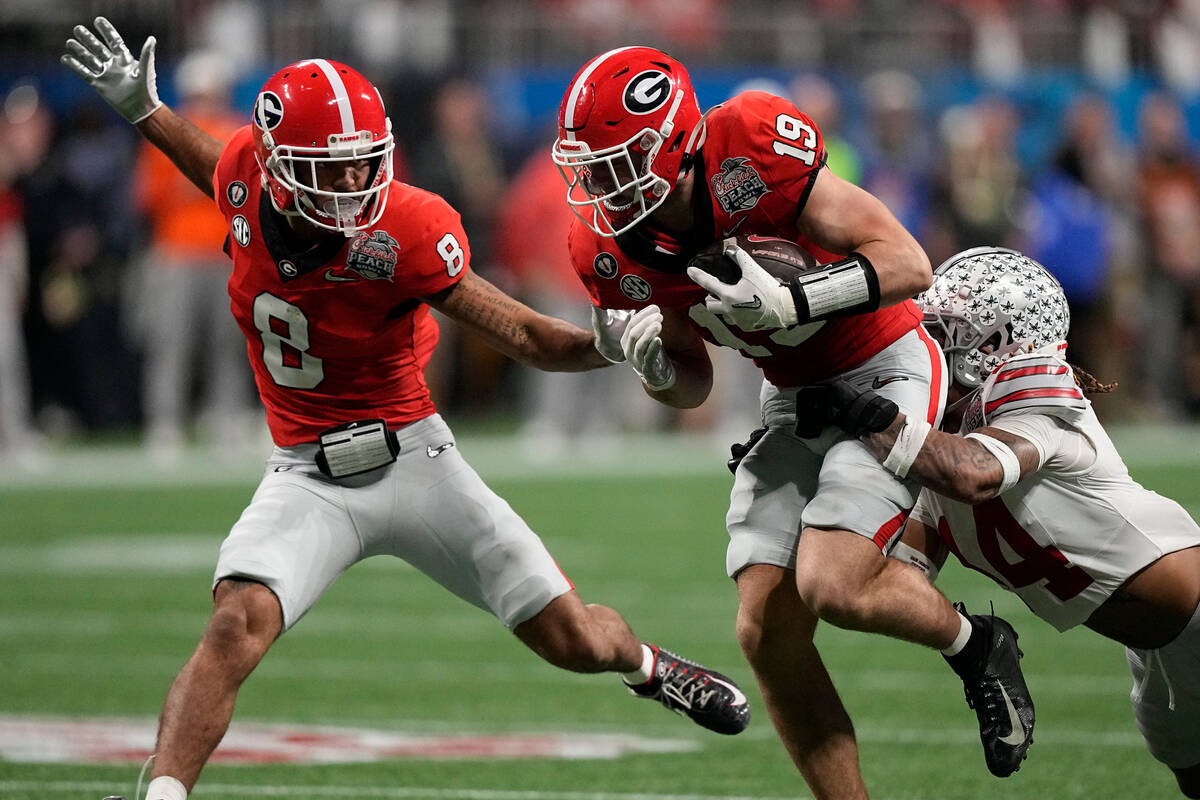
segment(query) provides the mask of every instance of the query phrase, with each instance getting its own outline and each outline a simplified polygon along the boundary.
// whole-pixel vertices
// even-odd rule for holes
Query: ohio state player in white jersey
[[[809,410],[857,433],[886,467],[926,484],[892,556],[922,568],[933,580],[949,552],[1019,596],[1033,612],[1061,631],[1082,624],[1124,645],[1135,683],[1131,696],[1136,719],[1152,755],[1172,769],[1185,796],[1200,798],[1200,528],[1178,504],[1139,485],[1131,477],[1080,388],[1109,390],[1064,361],[1069,316],[1061,287],[1039,264],[1011,250],[981,247],[955,255],[937,270],[932,288],[918,298],[931,333],[943,341],[956,381],[950,395],[957,401],[943,424],[944,433],[910,420],[882,398],[844,382],[808,393]]]
[[[593,333],[534,311],[508,297],[470,270],[468,245],[457,214],[438,196],[391,180],[393,136],[379,93],[363,76],[345,65],[321,59],[297,62],[272,75],[256,98],[251,124],[222,145],[159,102],[154,83],[154,39],[149,37],[136,61],[110,22],[96,18],[100,38],[78,25],[62,60],[173,161],[199,189],[215,199],[231,226],[227,249],[234,262],[229,289],[234,316],[243,331],[276,446],[254,497],[222,545],[213,584],[214,609],[203,639],[171,687],[162,711],[148,800],[184,800],[229,724],[238,688],[278,636],[297,622],[346,568],[369,555],[390,554],[404,559],[466,601],[492,613],[525,644],[555,666],[581,672],[619,671],[633,695],[657,700],[719,734],[739,733],[750,721],[746,698],[730,679],[638,639],[617,612],[599,605],[584,605],[536,534],[469,468],[430,399],[423,373],[438,336],[430,305],[470,329],[506,355],[547,370],[583,370],[606,365]]]
[[[796,437],[795,391],[801,386],[838,375],[860,375],[910,412],[935,423],[940,417],[945,388],[942,354],[923,331],[910,297],[930,284],[930,265],[919,245],[879,200],[828,171],[821,132],[812,120],[785,98],[747,91],[702,114],[685,67],[665,53],[648,47],[623,47],[598,55],[582,67],[564,92],[553,156],[567,184],[567,201],[578,217],[568,237],[572,263],[597,308],[635,311],[606,327],[623,335],[614,360],[628,360],[653,398],[673,407],[697,407],[710,392],[713,377],[705,341],[739,350],[764,371],[763,414],[767,430],[738,468],[726,522],[730,537],[725,568],[739,590],[738,638],[758,679],[781,740],[817,798],[865,798],[852,726],[812,641],[818,618],[852,629],[883,633],[943,650],[972,693],[995,694],[1003,690],[1023,705],[1019,731],[988,702],[975,702],[988,768],[1000,777],[1017,770],[1032,739],[1033,710],[1020,673],[1017,648],[1004,621],[963,615],[917,574],[883,557],[882,548],[898,533],[918,490],[887,473],[856,441]],[[798,244],[824,265],[783,287],[734,245],[725,251],[742,270],[738,284],[725,284],[687,264],[693,255],[735,233],[785,238]]]

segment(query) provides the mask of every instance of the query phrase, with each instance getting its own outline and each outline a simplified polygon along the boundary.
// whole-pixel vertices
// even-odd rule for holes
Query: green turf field
[[[640,476],[615,477],[612,465],[571,463],[539,469],[512,455],[504,443],[476,446],[462,436],[459,445],[488,480],[540,532],[585,599],[616,606],[642,635],[721,669],[739,680],[754,705],[755,720],[741,737],[719,737],[624,693],[614,676],[577,676],[552,669],[527,652],[490,617],[466,605],[405,566],[376,558],[352,569],[275,649],[242,689],[235,721],[357,727],[422,735],[633,734],[681,750],[601,758],[399,759],[357,764],[209,766],[194,794],[195,798],[462,798],[470,800],[640,800],[809,797],[775,737],[734,639],[735,588],[723,575],[723,515],[730,480],[715,449],[632,445]],[[136,454],[93,454],[35,475],[0,481],[0,721],[38,716],[154,719],[169,682],[192,648],[207,615],[209,578],[219,542],[253,492],[255,467],[186,472],[174,479],[138,463]],[[980,610],[990,602],[1018,628],[1038,713],[1037,741],[1022,771],[1003,782],[989,776],[959,684],[937,655],[903,643],[823,627],[817,639],[858,729],[863,770],[877,800],[1007,798],[1149,798],[1174,796],[1174,780],[1145,751],[1132,722],[1121,648],[1084,630],[1060,636],[980,575],[949,565],[940,585],[950,596]],[[41,763],[40,753],[0,764],[0,799],[131,797],[138,766]],[[1200,507],[1200,471],[1189,439],[1162,446],[1142,438],[1130,460],[1136,476],[1197,512]]]

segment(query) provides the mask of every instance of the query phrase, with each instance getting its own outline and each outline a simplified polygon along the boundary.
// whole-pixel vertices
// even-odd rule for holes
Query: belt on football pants
[[[345,478],[380,468],[396,461],[401,448],[396,433],[388,428],[385,419],[367,419],[348,422],[323,431],[318,436],[318,449],[314,460],[321,472],[331,478]]]

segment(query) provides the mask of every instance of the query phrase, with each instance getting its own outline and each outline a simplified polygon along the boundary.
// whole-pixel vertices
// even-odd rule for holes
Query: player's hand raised
[[[140,58],[135,60],[115,27],[105,18],[101,16],[94,19],[99,38],[83,25],[74,26],[74,38],[69,38],[66,43],[67,54],[61,56],[60,61],[93,87],[102,98],[129,122],[135,124],[147,118],[162,105],[157,94],[154,62],[155,36],[148,37],[142,47]]]

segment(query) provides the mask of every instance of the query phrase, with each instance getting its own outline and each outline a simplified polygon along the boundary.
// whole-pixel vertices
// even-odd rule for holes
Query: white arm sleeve
[[[1019,436],[1033,444],[1039,453],[1038,469],[1048,466],[1056,471],[1070,472],[1088,468],[1094,463],[1097,455],[1091,440],[1081,431],[1054,417],[1041,414],[1013,414],[1004,415],[989,421],[988,426]]]
[[[1021,466],[1018,458],[1012,449],[1005,443],[978,431],[966,434],[966,438],[975,440],[985,447],[989,452],[1000,464],[1002,468],[1002,480],[997,492],[1001,494],[1014,486],[1019,480],[1021,476]]]

